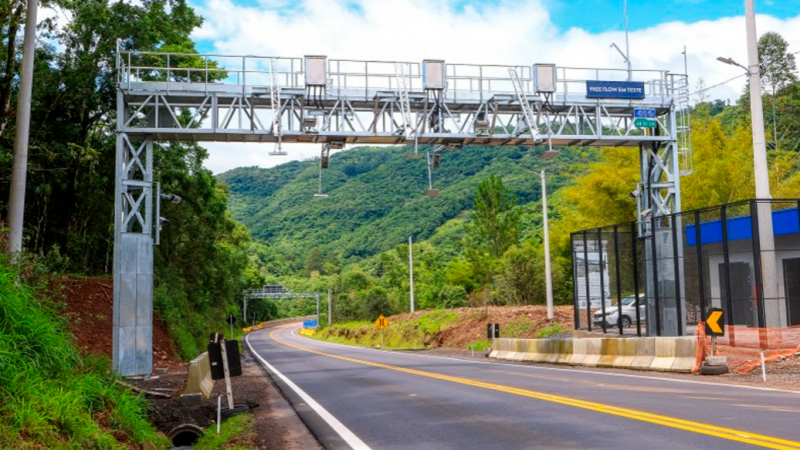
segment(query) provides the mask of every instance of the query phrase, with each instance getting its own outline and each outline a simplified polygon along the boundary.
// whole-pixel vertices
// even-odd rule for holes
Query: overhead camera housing
[[[175,194],[166,193],[162,193],[164,194],[161,194],[161,198],[169,201],[174,204],[178,204],[182,201],[181,197]]]

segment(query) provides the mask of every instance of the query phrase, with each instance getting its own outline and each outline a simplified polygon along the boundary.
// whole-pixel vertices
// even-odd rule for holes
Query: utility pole
[[[332,297],[331,288],[329,288],[328,291],[328,326],[332,326]]]
[[[542,211],[544,235],[543,235],[545,259],[546,296],[547,304],[547,318],[551,321],[554,317],[553,295],[552,284],[552,278],[550,254],[549,237],[548,211],[547,204],[546,177],[544,169],[540,174],[541,175],[542,195]]]
[[[628,67],[628,81],[632,81],[632,72],[630,58],[629,35],[628,11],[627,8],[627,0],[623,0],[625,27],[626,52],[626,59]]]
[[[38,0],[27,0],[27,13],[18,99],[14,148],[14,157],[12,170],[8,209],[9,232],[7,252],[13,254],[22,251],[23,221],[24,215],[27,167],[33,73]],[[15,45],[10,41],[8,45]]]
[[[756,199],[771,199],[767,160],[760,73],[755,16],[754,0],[745,0],[750,98],[752,127]],[[758,203],[756,208],[758,216],[758,223],[761,264],[763,284],[763,299],[758,299],[765,303],[769,300],[778,300],[774,238],[772,222],[772,209],[770,203]],[[766,323],[760,323],[760,327],[766,327]]]
[[[411,313],[415,312],[414,285],[413,268],[413,243],[411,235],[409,238],[409,264],[410,286],[410,311]]]

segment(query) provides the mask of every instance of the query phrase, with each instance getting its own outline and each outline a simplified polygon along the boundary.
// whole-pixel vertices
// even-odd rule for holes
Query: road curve
[[[722,449],[751,448],[800,449],[800,394],[792,392],[718,385],[677,380],[536,366],[471,361],[345,346],[317,341],[296,335],[297,324],[253,332],[246,342],[326,448],[419,449],[643,449]]]

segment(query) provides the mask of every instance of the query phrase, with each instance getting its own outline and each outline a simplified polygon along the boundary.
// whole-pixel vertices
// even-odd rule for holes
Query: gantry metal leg
[[[153,222],[153,141],[149,136],[140,142],[131,142],[126,134],[118,133],[116,145],[115,230],[113,275],[114,285],[112,366],[115,373],[122,376],[130,376],[150,374],[153,366],[152,345],[153,255],[153,242],[152,238]]]

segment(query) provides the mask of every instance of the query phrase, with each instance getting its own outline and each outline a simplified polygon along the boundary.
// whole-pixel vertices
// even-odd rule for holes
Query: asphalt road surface
[[[297,335],[297,325],[255,331],[246,339],[249,346],[325,448],[420,449],[629,449],[731,449],[761,447],[780,449],[800,449],[800,394],[794,392],[720,385],[690,381],[491,362],[479,362],[345,346],[321,342]]]

